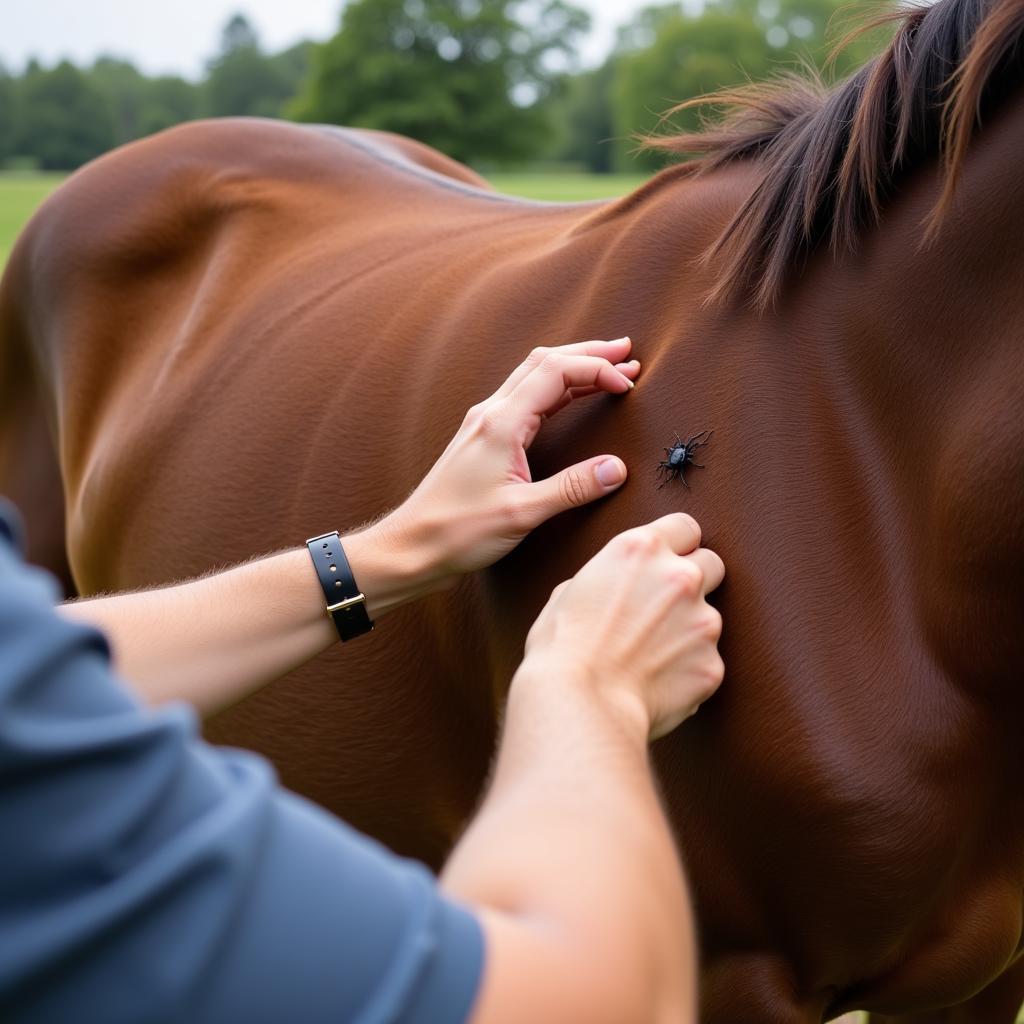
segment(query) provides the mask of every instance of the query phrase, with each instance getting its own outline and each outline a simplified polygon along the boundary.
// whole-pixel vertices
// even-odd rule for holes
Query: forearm
[[[640,368],[636,360],[621,364],[632,344],[627,337],[611,342],[589,341],[553,350],[537,349],[489,400],[474,406],[434,467],[401,506],[367,529],[341,538],[371,619],[445,584],[459,574],[485,567],[509,552],[531,529],[555,513],[609,493],[621,484],[626,471],[620,462],[601,455],[539,482],[531,481],[525,451],[544,418],[571,400],[575,393],[627,392]],[[117,670],[149,700],[187,699],[208,715],[292,670],[337,640],[306,551],[298,549],[214,576],[152,591],[75,603],[63,609],[68,616],[101,626],[111,639]]]
[[[481,811],[455,850],[442,875],[442,886],[457,898],[476,906],[485,914],[495,912],[550,939],[552,963],[562,960],[558,971],[599,979],[605,967],[616,980],[595,1000],[602,1014],[590,1020],[687,1020],[694,1016],[695,966],[694,937],[687,894],[673,840],[658,801],[647,758],[647,724],[640,707],[610,708],[576,682],[520,675],[511,689],[502,743],[493,783]]]
[[[286,551],[210,576],[157,589],[69,603],[60,609],[69,617],[99,626],[109,637],[117,670],[148,703],[187,700],[206,716],[240,700],[307,661],[339,640],[335,627],[325,611],[325,600],[305,547]],[[342,539],[357,582],[366,596],[369,615],[373,619],[438,585],[423,545],[395,535],[386,520]]]

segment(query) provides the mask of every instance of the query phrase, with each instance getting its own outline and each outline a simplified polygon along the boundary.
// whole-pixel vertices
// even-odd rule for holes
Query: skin
[[[527,638],[526,655],[511,684],[494,778],[478,813],[444,867],[441,887],[478,912],[487,942],[486,969],[472,1019],[480,1024],[530,1020],[584,1020],[597,1023],[696,1021],[696,953],[692,915],[677,850],[658,798],[648,756],[648,742],[673,730],[717,689],[724,669],[716,647],[722,619],[704,600],[725,572],[718,555],[700,546],[700,531],[692,517],[677,513],[621,534],[554,592]],[[382,520],[342,539],[375,618],[505,555],[535,525],[562,510],[610,494],[625,478],[625,467],[615,457],[593,457],[541,482],[531,482],[525,454],[545,419],[576,398],[631,390],[640,363],[623,363],[631,342],[625,339],[535,351],[491,398],[473,407],[440,459],[406,502]],[[64,615],[103,627],[111,641],[117,667],[148,701],[187,699],[207,714],[243,698],[338,641],[305,549],[287,552],[176,586],[65,604]]]

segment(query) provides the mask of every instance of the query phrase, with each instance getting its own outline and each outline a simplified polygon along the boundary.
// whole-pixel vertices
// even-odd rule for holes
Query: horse
[[[903,14],[885,51],[836,87],[794,82],[752,86],[724,97],[732,112],[706,132],[656,137],[647,144],[690,155],[616,201],[553,205],[500,196],[468,169],[419,143],[382,133],[241,119],[187,124],[108,154],[75,174],[43,205],[20,238],[0,285],[0,485],[27,515],[31,555],[83,595],[163,584],[362,523],[399,503],[433,463],[468,407],[492,392],[531,346],[629,334],[644,370],[627,401],[604,395],[564,409],[546,423],[529,457],[537,479],[598,451],[619,453],[631,476],[614,498],[557,516],[491,569],[382,621],[374,634],[338,648],[207,723],[208,738],[263,751],[287,784],[403,853],[439,864],[471,813],[488,772],[503,702],[528,627],[553,588],[619,530],[677,509],[693,513],[730,571],[717,599],[724,616],[725,685],[691,722],[655,744],[651,755],[693,890],[701,940],[701,1020],[707,1024],[810,1024],[863,1008],[878,1022],[1012,1024],[1023,997],[1024,807],[1020,788],[1024,710],[1024,358],[1022,0],[945,0]],[[658,471],[675,438],[708,437],[685,486]]]

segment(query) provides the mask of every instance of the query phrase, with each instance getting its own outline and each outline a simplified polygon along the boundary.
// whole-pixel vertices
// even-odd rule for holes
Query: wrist
[[[392,513],[363,530],[343,536],[341,540],[355,578],[365,598],[370,617],[375,618],[417,598],[442,588],[447,581],[428,531],[408,527],[397,520]]]
[[[531,654],[526,657],[513,678],[510,694],[521,694],[528,700],[533,693],[545,694],[554,691],[558,696],[567,695],[572,699],[581,700],[612,720],[629,736],[645,746],[649,740],[652,724],[650,711],[638,690],[622,681],[610,678],[608,672],[594,670],[592,666],[580,660],[556,656]]]

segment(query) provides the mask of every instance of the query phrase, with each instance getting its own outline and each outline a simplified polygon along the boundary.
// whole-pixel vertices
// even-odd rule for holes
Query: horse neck
[[[989,123],[974,143],[952,209],[933,244],[923,248],[921,227],[941,190],[941,175],[932,167],[909,181],[876,230],[866,232],[857,255],[838,264],[822,253],[793,294],[808,331],[816,318],[834,371],[831,379],[837,401],[847,410],[847,435],[862,461],[879,460],[880,491],[893,499],[879,506],[902,517],[880,528],[897,532],[893,550],[903,556],[903,570],[912,574],[919,625],[929,650],[952,680],[998,699],[997,707],[1024,707],[1024,455],[1024,361],[1020,356],[1019,327],[1024,278],[1020,247],[1024,232],[1024,199],[1019,186],[1019,154],[1024,143],[1024,100],[1022,96]]]
[[[655,414],[653,433],[670,439],[683,409],[699,428],[720,425],[719,445],[743,446],[729,469],[744,476],[747,489],[732,488],[733,511],[714,509],[711,514],[743,520],[764,493],[805,508],[847,502],[863,537],[873,537],[872,573],[861,580],[868,600],[890,601],[893,616],[905,616],[907,664],[924,659],[953,685],[987,695],[994,710],[1024,705],[1024,416],[1024,367],[1018,339],[1024,269],[1019,253],[1024,231],[1024,203],[1019,186],[1019,154],[1024,146],[1024,97],[986,125],[969,154],[955,202],[932,245],[922,246],[922,228],[944,184],[936,166],[907,178],[877,227],[863,232],[857,253],[838,259],[823,250],[794,275],[776,310],[763,316],[740,306],[704,308],[701,298],[714,284],[714,264],[698,260],[757,178],[750,166],[725,169],[705,178],[665,179],[632,213],[616,265],[645,267],[630,304],[650,310],[635,337],[654,339],[656,352],[646,362],[667,411],[663,421]],[[853,545],[833,570],[864,575]],[[813,554],[828,562],[829,537]]]

